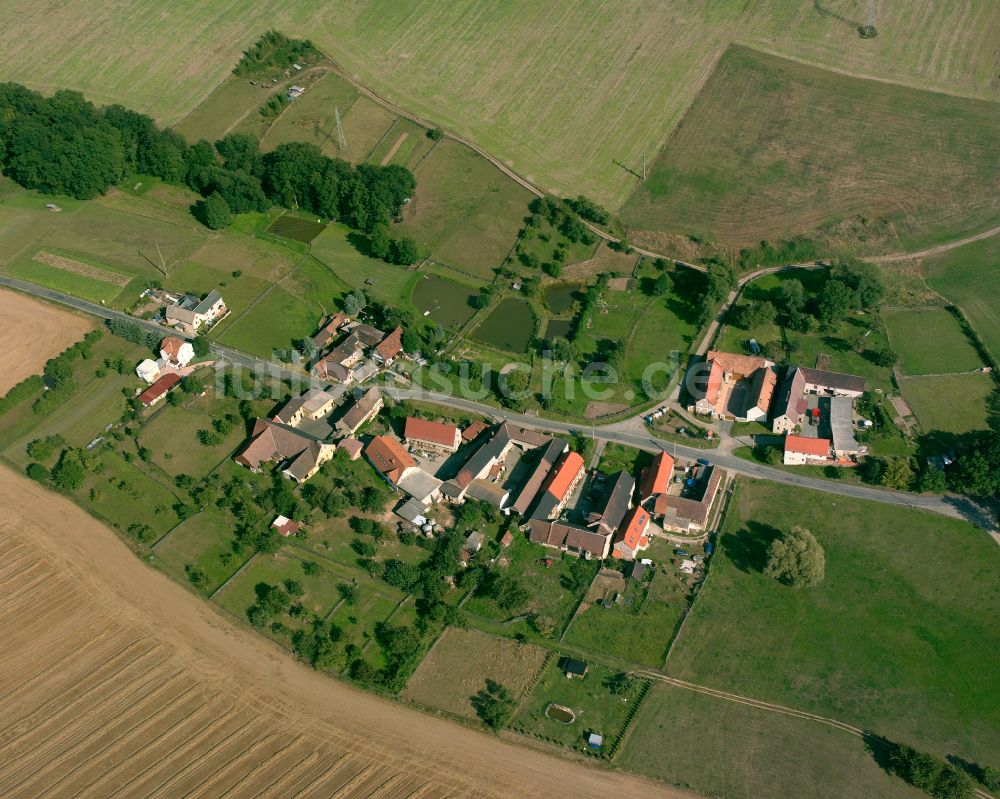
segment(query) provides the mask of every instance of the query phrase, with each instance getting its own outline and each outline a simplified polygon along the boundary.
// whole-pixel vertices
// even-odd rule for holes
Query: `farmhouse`
[[[563,453],[545,480],[542,491],[531,517],[533,519],[553,519],[558,517],[585,475],[584,462],[579,454],[571,450]]]
[[[865,381],[863,377],[802,367],[798,369],[802,372],[804,383],[804,389],[806,393],[826,394],[852,398],[859,398],[865,391]]]
[[[635,487],[635,480],[626,471],[619,471],[614,477],[605,498],[603,507],[591,511],[587,519],[587,526],[604,535],[610,535],[616,532],[624,519],[632,504],[632,497]]]
[[[785,436],[783,464],[788,465],[803,465],[808,463],[828,461],[830,459],[831,443],[829,439],[805,437],[789,434]]]
[[[160,354],[162,359],[170,366],[181,368],[185,367],[194,357],[194,350],[192,344],[180,338],[171,336],[163,339],[160,345]]]
[[[608,555],[611,542],[611,535],[596,532],[557,521],[533,519],[528,522],[528,536],[531,541],[540,545],[564,551],[573,552],[586,558],[605,559]]]
[[[441,496],[441,490],[442,481],[438,479],[420,467],[416,466],[405,470],[396,483],[397,487],[423,504],[428,505],[439,500]]]
[[[272,420],[294,427],[301,423],[303,419],[317,420],[329,414],[333,409],[335,402],[335,397],[326,391],[313,387],[300,396],[289,399],[272,418]]]
[[[772,414],[772,430],[777,434],[798,432],[809,418],[819,418],[817,395],[820,403],[829,399],[836,399],[840,404],[845,399],[849,401],[863,395],[866,380],[862,377],[794,366],[786,375],[776,396]],[[850,444],[845,442],[845,449],[851,449]]]
[[[501,510],[504,510],[510,495],[509,491],[496,483],[491,482],[487,480],[478,479],[472,481],[466,490],[465,495],[470,498],[485,502]]]
[[[805,376],[802,369],[797,367],[789,370],[785,377],[777,394],[772,412],[772,431],[777,434],[791,433],[797,430],[803,424],[808,405],[805,395]]]
[[[375,361],[384,364],[390,364],[402,351],[402,335],[403,331],[401,327],[397,327],[375,346],[372,354]]]
[[[417,468],[416,463],[399,440],[391,436],[384,435],[373,438],[366,447],[364,453],[366,457],[372,465],[388,482],[394,486],[398,485],[399,481],[408,470]]]
[[[176,327],[186,333],[193,335],[202,325],[214,323],[228,312],[223,299],[218,291],[214,290],[201,299],[194,295],[184,295],[166,308],[165,317],[167,324]]]
[[[707,371],[707,376],[698,379],[704,386],[694,389],[692,393],[701,393],[691,410],[700,414],[743,421],[758,421],[767,417],[777,378],[775,363],[765,358],[717,351],[708,351],[705,363],[692,367]]]
[[[181,380],[180,376],[175,373],[169,373],[161,376],[151,385],[145,390],[138,395],[138,399],[144,407],[149,408],[164,398],[169,391],[175,387]]]
[[[453,453],[457,451],[461,442],[461,433],[455,425],[425,420],[414,417],[406,417],[404,431],[404,438],[412,448],[428,451],[447,453]]]
[[[382,395],[377,386],[373,386],[367,390],[341,418],[337,423],[337,429],[346,435],[353,435],[364,424],[376,416],[382,408],[384,403]]]
[[[335,446],[315,439],[291,427],[265,419],[257,419],[248,443],[235,457],[236,462],[256,472],[261,471],[264,464],[274,462],[283,465],[282,473],[287,477],[301,483],[312,477],[326,461],[333,457]]]
[[[675,462],[673,457],[665,452],[660,452],[654,457],[652,462],[642,471],[639,496],[639,503],[644,504],[651,499],[665,493],[668,489],[673,472]]]
[[[680,493],[665,493],[656,497],[653,507],[653,515],[664,529],[685,533],[698,532],[706,529],[712,505],[722,480],[724,472],[714,465],[693,467],[691,476],[684,482]]]
[[[631,560],[635,558],[638,552],[649,547],[649,538],[646,534],[651,520],[649,512],[640,506],[636,506],[627,516],[621,528],[615,536],[612,554],[615,558]]]
[[[331,343],[337,332],[350,319],[344,314],[339,312],[329,316],[322,322],[318,331],[311,339],[313,345],[317,351],[321,351]]]
[[[504,422],[497,427],[492,437],[478,448],[465,464],[454,479],[445,484],[445,494],[453,499],[461,500],[467,488],[472,480],[485,478],[502,465],[510,452],[515,446],[525,450],[533,449],[549,444],[553,439],[549,436]]]

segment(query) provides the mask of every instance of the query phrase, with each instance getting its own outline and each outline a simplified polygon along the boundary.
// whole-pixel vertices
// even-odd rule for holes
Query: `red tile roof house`
[[[793,435],[789,434],[785,436],[783,465],[803,465],[809,463],[824,462],[831,460],[831,440],[824,438],[812,438]]]
[[[192,344],[184,340],[177,337],[165,337],[160,344],[160,355],[166,362],[172,366],[183,368],[194,358],[194,352]]]
[[[168,373],[159,378],[145,390],[138,395],[138,399],[144,407],[151,407],[165,397],[169,391],[175,387],[181,380],[180,376],[175,373]]]
[[[459,430],[455,425],[431,421],[413,417],[407,417],[405,421],[404,437],[409,445],[417,449],[439,452],[452,453],[456,452],[461,442],[461,435]]]
[[[372,355],[375,360],[384,364],[390,364],[402,351],[402,345],[401,340],[403,332],[402,327],[398,327],[386,335],[386,336],[373,350]]]
[[[666,493],[673,473],[674,463],[674,458],[666,452],[659,452],[650,464],[641,474],[639,502],[643,504],[661,494]]]
[[[774,362],[762,357],[737,354],[712,350],[708,352],[704,364],[695,364],[694,369],[708,369],[704,396],[696,401],[692,409],[695,413],[745,421],[760,421],[767,418],[772,396],[777,382],[777,374]],[[734,404],[734,393],[739,400]]]
[[[462,432],[462,439],[466,442],[473,442],[484,430],[488,429],[489,426],[483,422],[478,420],[473,420]]]
[[[649,538],[646,534],[650,523],[650,513],[640,506],[638,506],[632,510],[615,536],[612,552],[613,557],[622,559],[631,560],[635,558],[638,552],[649,547]]]
[[[386,478],[393,486],[397,486],[400,480],[408,470],[417,468],[416,463],[399,440],[393,437],[384,435],[373,438],[366,447],[364,453],[366,457],[376,470]]]

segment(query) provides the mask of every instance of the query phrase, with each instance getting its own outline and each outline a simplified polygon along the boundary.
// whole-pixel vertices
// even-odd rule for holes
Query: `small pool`
[[[326,227],[325,223],[308,219],[297,218],[286,214],[279,217],[267,228],[267,232],[286,238],[308,243],[318,236]]]
[[[545,715],[550,719],[566,725],[573,723],[576,719],[575,713],[570,709],[564,706],[553,703],[550,703],[545,710]]]
[[[468,288],[445,278],[433,276],[423,278],[418,281],[413,291],[412,301],[421,314],[428,312],[428,317],[443,327],[459,327],[474,315],[475,309],[472,304],[475,296]]]
[[[545,339],[563,338],[567,338],[573,326],[573,320],[552,319],[548,321],[545,332]]]
[[[503,300],[483,322],[476,329],[472,335],[474,339],[497,348],[516,353],[522,353],[526,351],[533,335],[535,324],[535,317],[529,305],[524,299],[508,298]]]
[[[583,284],[577,283],[560,283],[549,286],[544,293],[544,301],[547,307],[555,314],[560,314],[570,309],[575,301],[580,300]]]

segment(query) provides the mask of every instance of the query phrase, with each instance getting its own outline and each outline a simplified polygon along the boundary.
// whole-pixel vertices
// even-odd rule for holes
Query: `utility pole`
[[[339,112],[339,107],[335,107],[335,116],[336,124],[339,140],[339,150],[347,150],[347,144],[345,135],[343,129]]]
[[[642,181],[645,181],[647,172],[646,165],[646,153],[644,149],[642,156]]]
[[[154,240],[154,242],[161,264],[161,270],[165,277],[167,275],[167,271],[164,260],[162,254],[158,245],[158,241]]]

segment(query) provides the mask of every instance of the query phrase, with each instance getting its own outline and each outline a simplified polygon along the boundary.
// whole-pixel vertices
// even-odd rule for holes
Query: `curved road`
[[[1000,544],[1000,537],[988,516],[970,500],[959,496],[917,495],[801,476],[726,454],[665,442],[650,435],[635,432],[634,423],[627,420],[598,428],[584,424],[549,420],[505,410],[464,398],[417,389],[386,387],[384,392],[394,399],[416,399],[474,413],[499,420],[508,420],[528,428],[587,436],[654,452],[665,451],[691,459],[703,458],[734,473],[847,497],[904,506],[967,520],[990,531]],[[52,301],[101,318],[125,320],[162,335],[165,329],[154,323],[132,317],[122,312],[5,275],[0,275],[0,284],[33,296]],[[211,351],[234,364],[284,380],[305,381],[311,380],[305,371],[262,359],[229,347],[213,344]]]

